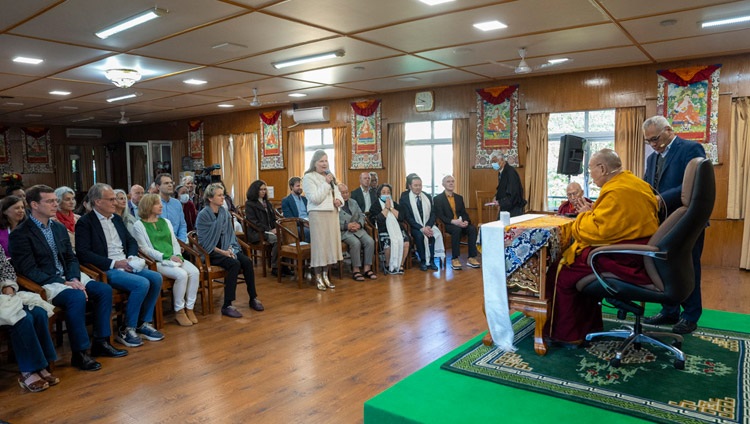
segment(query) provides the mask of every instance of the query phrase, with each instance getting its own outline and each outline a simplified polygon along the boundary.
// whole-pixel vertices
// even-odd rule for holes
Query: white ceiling
[[[533,71],[533,75],[661,62],[750,51],[750,22],[702,30],[697,22],[750,14],[750,0],[738,1],[714,0],[459,0],[431,7],[416,0],[229,0],[25,0],[0,0],[0,121],[4,124],[114,126],[123,109],[131,119],[146,123],[208,115],[252,108],[247,101],[256,87],[263,106],[340,98],[366,98],[383,93],[435,86],[486,82],[514,76],[512,67],[519,63],[518,48],[527,47],[529,66],[536,67],[550,59],[566,57],[573,61]],[[155,6],[169,11],[165,16],[101,41],[94,32]],[[113,67],[137,68],[144,78],[130,89],[115,88],[104,76],[104,70]],[[341,49],[347,53],[343,57],[276,70],[271,62]],[[508,28],[486,32],[475,29],[471,24],[496,19],[506,24]],[[11,62],[16,55],[45,59],[39,66]],[[136,98],[108,104],[106,99],[137,92]],[[209,83],[199,86],[182,83],[188,78],[203,79]],[[48,94],[52,89],[72,92],[63,97]],[[218,108],[221,103],[235,105],[233,109]],[[302,98],[288,97],[292,93],[308,94]]]

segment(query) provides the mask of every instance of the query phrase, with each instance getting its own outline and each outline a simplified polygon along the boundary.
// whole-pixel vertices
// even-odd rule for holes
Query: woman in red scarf
[[[74,213],[73,211],[76,205],[75,192],[70,188],[66,186],[61,186],[55,190],[55,194],[58,200],[58,210],[55,217],[57,221],[64,225],[67,230],[73,249],[75,249],[75,237],[74,235],[75,225],[80,216]]]

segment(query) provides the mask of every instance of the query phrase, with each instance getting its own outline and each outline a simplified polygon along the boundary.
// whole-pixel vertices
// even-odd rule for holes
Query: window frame
[[[443,193],[441,181],[436,180],[435,151],[435,146],[440,145],[448,145],[452,146],[453,142],[452,133],[452,128],[453,122],[449,119],[437,119],[439,120],[418,121],[406,122],[404,130],[407,134],[406,126],[411,125],[420,124],[426,122],[430,123],[430,138],[412,139],[407,139],[405,134],[404,147],[404,157],[406,161],[406,148],[410,146],[430,146],[430,157],[431,171],[430,180],[434,184],[430,187],[422,186],[422,191],[433,197],[438,194]],[[449,122],[451,126],[451,137],[447,138],[435,138],[435,124],[439,122]],[[453,172],[452,160],[451,162],[451,175]],[[425,176],[420,176],[424,181]],[[407,168],[407,174],[410,172]]]

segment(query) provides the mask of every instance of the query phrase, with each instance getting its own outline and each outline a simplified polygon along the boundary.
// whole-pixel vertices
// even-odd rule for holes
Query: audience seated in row
[[[352,266],[353,279],[357,281],[365,281],[365,279],[377,280],[377,275],[372,271],[372,266],[375,249],[375,242],[370,236],[364,228],[366,218],[365,214],[360,208],[357,201],[350,197],[350,193],[348,187],[342,183],[338,185],[343,200],[343,204],[339,209],[339,222],[341,234],[341,241],[347,244]],[[367,188],[369,189],[369,174],[366,174],[368,184]]]

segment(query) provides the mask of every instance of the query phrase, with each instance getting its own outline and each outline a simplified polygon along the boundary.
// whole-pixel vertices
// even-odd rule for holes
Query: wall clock
[[[416,93],[415,98],[415,108],[417,112],[425,112],[434,110],[434,95],[433,91],[422,91]]]

